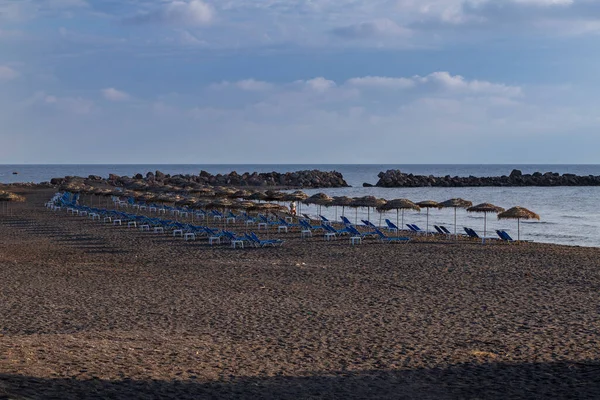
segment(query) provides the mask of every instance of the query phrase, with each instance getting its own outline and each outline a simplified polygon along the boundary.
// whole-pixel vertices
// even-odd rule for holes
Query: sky
[[[0,163],[344,163],[600,163],[600,50],[600,0],[65,0],[0,0]]]

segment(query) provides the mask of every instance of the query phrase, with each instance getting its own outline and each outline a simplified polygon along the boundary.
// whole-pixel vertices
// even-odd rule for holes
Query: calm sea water
[[[342,173],[352,188],[307,190],[308,195],[321,191],[333,196],[337,195],[356,196],[372,195],[386,199],[408,198],[416,202],[426,200],[444,201],[450,198],[459,197],[470,200],[474,203],[489,202],[507,208],[518,205],[539,213],[542,218],[540,222],[521,222],[521,238],[542,242],[587,246],[600,246],[600,214],[597,210],[597,201],[600,197],[600,187],[577,187],[459,188],[362,188],[362,182],[376,184],[377,174],[388,169],[398,169],[408,173],[439,176],[493,176],[508,175],[513,168],[519,168],[523,173],[544,172],[572,173],[579,175],[600,175],[600,165],[298,165],[0,165],[0,183],[21,182],[40,182],[68,175],[86,176],[91,174],[106,177],[111,173],[130,176],[139,173],[158,170],[172,174],[197,174],[201,169],[211,173],[248,172],[286,172],[306,169],[335,170]],[[482,215],[472,214],[459,210],[457,220],[458,229],[468,226],[483,234],[484,219]],[[454,215],[453,210],[431,210],[429,214],[429,225],[441,224],[453,229]],[[488,235],[495,229],[505,229],[515,238],[517,233],[517,221],[498,221],[494,215],[487,215]],[[425,229],[426,212],[405,212],[405,222],[415,223]],[[332,218],[341,214],[341,209],[322,209],[322,214]],[[317,208],[304,206],[302,210],[313,214],[317,212]],[[371,212],[370,220],[379,223],[379,214]],[[367,218],[367,210],[359,210],[358,219]],[[355,217],[355,210],[344,210],[352,221]],[[395,221],[397,213],[391,212],[383,216]]]

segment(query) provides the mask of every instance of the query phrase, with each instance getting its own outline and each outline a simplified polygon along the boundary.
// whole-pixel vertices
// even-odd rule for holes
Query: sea
[[[49,181],[53,177],[98,175],[107,178],[109,173],[131,176],[140,173],[154,172],[158,170],[168,174],[198,174],[202,169],[213,174],[235,172],[286,172],[311,169],[341,172],[351,188],[309,189],[304,191],[310,195],[321,191],[331,196],[346,196],[353,197],[371,195],[385,199],[406,198],[416,202],[426,200],[442,201],[458,197],[470,200],[475,204],[487,202],[506,208],[523,206],[539,214],[541,221],[521,221],[520,226],[521,239],[568,245],[596,247],[600,245],[600,213],[597,208],[600,197],[600,187],[482,187],[460,188],[364,188],[363,183],[376,184],[378,173],[390,169],[398,169],[406,173],[439,176],[475,176],[480,177],[509,175],[513,169],[520,169],[523,173],[544,172],[572,173],[578,175],[600,175],[600,165],[432,165],[395,165],[379,164],[359,165],[308,164],[264,165],[174,165],[132,165],[0,165],[0,183]],[[492,237],[496,229],[504,229],[515,239],[517,235],[517,221],[497,219],[495,215],[488,214],[484,222],[484,215],[458,210],[456,227],[460,232],[466,225],[483,235],[485,221],[488,236]],[[333,207],[318,209],[318,207],[302,205],[301,211],[313,214],[320,212],[326,217],[336,219],[343,213],[352,220],[368,218],[376,224],[384,223],[386,217],[396,223],[397,213],[393,211],[381,215],[373,210],[364,209],[354,210]],[[407,211],[404,215],[404,223],[413,223],[425,229],[428,222],[430,231],[433,224],[443,225],[454,231],[454,211],[446,209],[431,209],[428,215],[424,209],[420,212]]]

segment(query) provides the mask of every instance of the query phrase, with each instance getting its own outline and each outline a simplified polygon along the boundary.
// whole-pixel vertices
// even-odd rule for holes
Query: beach
[[[407,244],[382,243],[370,238],[353,247],[346,238],[328,242],[320,236],[302,240],[299,232],[260,234],[285,240],[283,247],[234,249],[226,245],[209,247],[206,239],[186,242],[181,238],[129,229],[43,208],[53,189],[23,189],[27,203],[11,205],[9,214],[0,214],[0,399],[159,398],[187,399],[206,398],[321,398],[600,398],[600,248],[535,243],[508,244],[416,236]]]

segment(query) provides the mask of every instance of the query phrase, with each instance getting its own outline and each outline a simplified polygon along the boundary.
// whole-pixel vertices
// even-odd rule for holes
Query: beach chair
[[[319,215],[319,216],[321,220],[323,225],[331,225],[331,221],[329,220],[325,217],[321,215]]]
[[[232,248],[234,248],[239,247],[244,248],[244,243],[249,243],[248,239],[244,236],[239,236],[235,235],[235,233],[228,231],[223,231],[223,234],[226,239],[231,243]]]
[[[344,216],[340,216],[340,218],[342,221],[344,225],[353,225],[353,224],[348,218]]]
[[[445,235],[445,233],[439,226],[435,225],[433,225],[434,229],[436,230],[438,234],[443,235]]]
[[[439,226],[442,231],[447,235],[452,235],[452,233],[444,226],[441,225]]]
[[[301,219],[300,218],[299,223],[302,228],[305,228],[311,230],[323,230],[325,226],[321,225],[311,225],[309,220]]]
[[[254,232],[250,232],[250,234],[245,234],[249,241],[253,243],[256,247],[277,246],[281,246],[285,242],[281,239],[277,239],[261,240]]]
[[[425,231],[421,229],[417,226],[413,224],[406,224],[406,225],[412,232],[417,234],[419,235],[427,233]]]
[[[377,235],[375,231],[371,232],[360,232],[356,227],[352,226],[347,226],[345,229],[350,235],[355,236],[359,236],[362,238],[369,236]],[[377,230],[377,228],[374,229]]]
[[[379,240],[382,241],[390,243],[391,242],[402,243],[407,244],[410,240],[410,238],[406,237],[390,237],[386,235],[380,230],[376,228],[375,232],[377,235]]]
[[[352,232],[352,229],[356,229],[352,226],[345,226],[347,227],[341,229],[337,229],[334,227],[330,225],[322,225],[322,228],[327,232],[334,233],[337,235],[344,235]]]
[[[385,219],[385,220],[387,227],[386,229],[391,232],[398,232],[399,230],[399,228],[392,222],[389,219]]]
[[[361,221],[366,227],[375,229],[376,228],[378,227],[376,226],[368,220],[361,220]]]
[[[502,230],[496,230],[496,232],[500,239],[507,242],[515,242],[515,241],[506,231]]]
[[[481,238],[473,229],[466,227],[464,227],[464,230],[468,236],[468,237],[477,239],[481,239]]]

